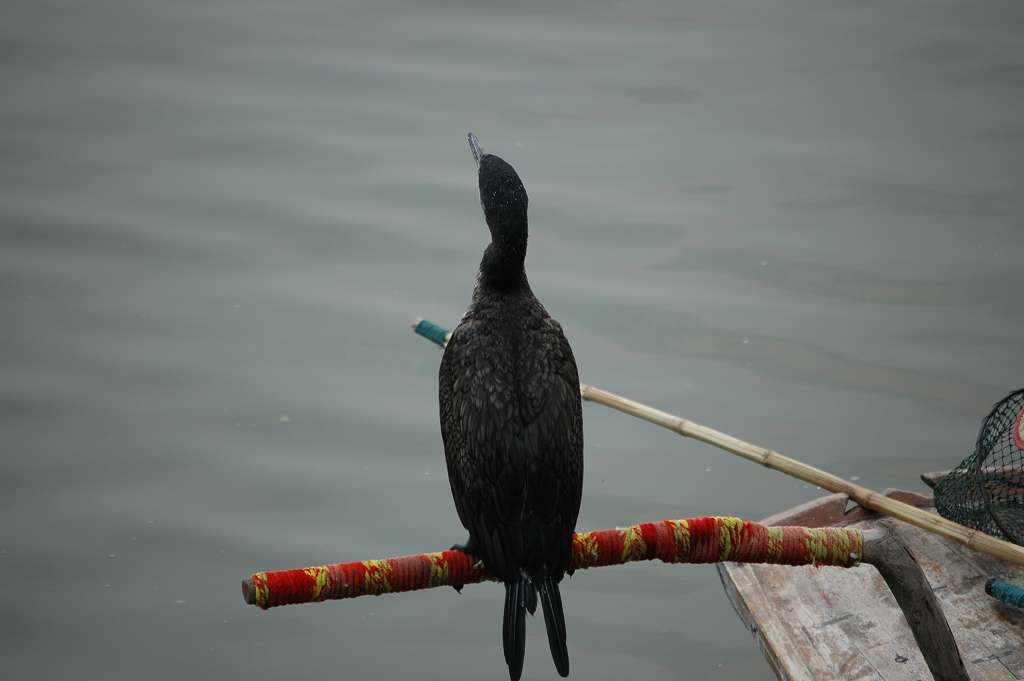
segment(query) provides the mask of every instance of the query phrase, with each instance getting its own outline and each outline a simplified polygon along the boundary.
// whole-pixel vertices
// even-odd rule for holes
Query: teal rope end
[[[985,590],[987,594],[1005,604],[1024,608],[1024,587],[1019,586],[1002,580],[994,579],[989,579],[985,585]]]
[[[446,329],[426,320],[419,319],[413,324],[413,329],[415,333],[433,342],[442,348],[447,344],[450,334]]]

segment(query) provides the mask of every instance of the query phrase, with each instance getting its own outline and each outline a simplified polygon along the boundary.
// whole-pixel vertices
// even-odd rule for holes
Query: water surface
[[[1024,227],[1024,12],[1018,2],[856,3],[625,3],[291,2],[93,0],[87,3],[8,0],[0,11],[0,528],[0,658],[7,678],[222,679],[502,679],[499,589],[481,586],[259,612],[241,603],[238,580],[252,571],[436,549],[465,538],[450,501],[435,410],[438,352],[407,329],[417,315],[451,326],[464,311],[485,239],[465,130],[518,167],[532,197],[529,272],[534,289],[567,330],[585,380],[764,444],[870,486],[920,488],[917,474],[953,465],[968,454],[978,423],[992,402],[1020,384]],[[579,573],[564,589],[573,673],[576,679],[770,679],[770,671],[725,598],[713,568],[656,565]],[[582,529],[701,514],[768,515],[819,495],[811,487],[589,404]],[[526,679],[554,678],[540,620],[530,621]]]

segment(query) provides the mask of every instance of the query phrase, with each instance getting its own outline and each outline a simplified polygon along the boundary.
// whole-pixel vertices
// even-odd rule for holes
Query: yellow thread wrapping
[[[719,561],[728,560],[733,554],[740,541],[740,530],[743,524],[743,520],[735,517],[716,517],[720,535],[719,552]]]
[[[829,562],[834,565],[841,565],[847,563],[849,560],[848,556],[849,540],[845,532],[835,532],[833,538],[831,545],[831,550],[829,554]]]
[[[687,520],[671,520],[669,522],[673,529],[675,545],[674,556],[675,562],[682,562],[690,556],[691,548],[689,527]]]
[[[329,581],[329,573],[326,566],[317,566],[303,569],[304,573],[311,577],[314,581],[312,596],[312,600],[317,601],[321,601],[326,599],[325,591]]]
[[[392,570],[391,564],[384,560],[369,560],[362,563],[366,569],[365,578],[366,593],[369,593],[377,595],[391,592],[390,578]]]
[[[814,565],[826,562],[828,555],[826,540],[823,531],[815,529],[807,529],[806,530],[806,545],[807,555],[810,564]]]
[[[584,532],[576,535],[574,540],[578,543],[579,567],[582,568],[590,567],[597,564],[599,557],[599,547],[596,537],[593,532]]]
[[[853,566],[860,562],[861,552],[861,545],[862,535],[860,530],[836,532],[836,539],[833,545],[832,559],[834,564],[849,566]]]
[[[767,527],[767,558],[766,562],[771,563],[775,563],[781,558],[783,551],[783,529],[780,527]]]
[[[627,562],[644,558],[647,550],[639,525],[633,525],[626,528],[622,531],[623,542],[622,561]]]
[[[266,585],[266,573],[255,573],[251,576],[251,580],[255,594],[256,605],[264,610],[268,607],[269,597],[269,591]]]
[[[437,586],[447,584],[450,570],[448,563],[444,558],[442,552],[426,554],[431,564],[428,580],[429,586]]]

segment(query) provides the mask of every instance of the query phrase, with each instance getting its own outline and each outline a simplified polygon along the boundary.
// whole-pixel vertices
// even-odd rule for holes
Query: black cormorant
[[[506,585],[502,645],[512,681],[520,679],[525,651],[525,612],[534,613],[539,596],[555,667],[563,678],[569,671],[564,615],[558,586],[570,564],[573,534],[581,502],[583,471],[582,411],[577,366],[561,327],[532,293],[524,269],[527,240],[527,191],[514,169],[504,159],[484,153],[472,132],[467,138],[478,165],[480,200],[492,240],[483,253],[472,302],[445,349],[439,372],[440,421],[450,483],[458,516],[470,535],[466,545],[454,547],[481,558],[488,570]]]

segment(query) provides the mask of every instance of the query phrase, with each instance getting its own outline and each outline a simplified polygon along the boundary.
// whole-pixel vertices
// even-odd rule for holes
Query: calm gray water
[[[465,310],[485,237],[465,130],[518,167],[532,197],[529,272],[535,291],[566,328],[585,380],[720,428],[873,487],[921,488],[917,474],[955,464],[967,453],[988,405],[1022,383],[1024,204],[1024,9],[1019,2],[823,2],[575,3],[556,10],[544,3],[253,1],[5,1],[0,13],[0,654],[5,679],[505,679],[499,643],[501,590],[486,586],[260,611],[242,604],[238,580],[253,571],[436,549],[464,539],[447,487],[436,413],[437,350],[408,331],[417,315],[451,326]],[[563,589],[575,679],[770,679],[770,671],[724,597],[713,567],[649,565],[580,573]],[[581,528],[704,514],[768,515],[819,495],[814,488],[591,404],[585,408],[587,469]],[[530,621],[526,678],[555,678],[541,624]]]

